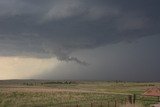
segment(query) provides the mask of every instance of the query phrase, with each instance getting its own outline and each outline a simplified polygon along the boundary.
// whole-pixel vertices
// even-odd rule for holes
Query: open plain
[[[117,107],[124,104],[128,103],[128,96],[131,95],[136,94],[138,98],[138,95],[142,95],[147,89],[154,87],[160,87],[160,83],[150,83],[128,82],[121,82],[117,81],[113,82],[101,81],[62,81],[40,80],[2,80],[4,81],[0,81],[0,106],[5,107],[74,107],[78,106],[79,107],[99,107],[100,104],[105,107],[107,107],[108,103],[110,103],[110,107],[114,106],[115,107],[115,100],[117,103]],[[155,103],[157,98],[146,97],[144,96],[143,100],[138,100],[137,99],[136,103],[144,106],[148,106]],[[144,100],[145,99],[153,99],[151,100]]]

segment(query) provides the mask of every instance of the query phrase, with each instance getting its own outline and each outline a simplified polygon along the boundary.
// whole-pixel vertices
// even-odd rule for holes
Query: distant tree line
[[[50,82],[45,82],[42,84],[72,84],[72,82],[70,81],[54,81]]]
[[[32,86],[39,85],[52,84],[75,84],[75,82],[69,81],[50,81],[46,82],[42,82],[38,83],[34,82],[24,82],[23,85]]]

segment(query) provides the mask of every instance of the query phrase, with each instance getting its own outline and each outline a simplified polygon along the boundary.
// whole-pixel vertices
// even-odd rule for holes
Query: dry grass
[[[22,83],[26,81],[24,81],[20,83],[14,81],[14,84],[0,84],[0,107],[36,107],[34,106],[43,107],[49,107],[53,106],[58,107],[58,105],[65,104],[74,105],[78,103],[83,105],[87,104],[91,102],[102,102],[110,101],[121,100],[125,98],[127,96],[121,94],[126,94],[138,93],[139,94],[143,92],[147,89],[154,86],[160,86],[160,83],[126,83],[118,82],[120,83],[112,82],[77,82],[73,84],[43,84],[42,86],[41,82],[37,83],[34,82],[35,85],[29,86]],[[136,107],[141,107],[141,105],[136,105]],[[132,107],[132,104],[127,106]],[[118,94],[116,93],[122,93]]]
[[[141,104],[128,104],[127,105],[123,105],[120,107],[145,107]]]

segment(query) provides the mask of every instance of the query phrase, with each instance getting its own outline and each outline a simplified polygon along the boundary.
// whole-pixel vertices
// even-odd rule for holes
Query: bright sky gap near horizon
[[[160,11],[160,0],[0,0],[0,80],[5,79],[51,79],[56,80],[63,79],[76,80],[107,80],[142,81],[160,81]]]

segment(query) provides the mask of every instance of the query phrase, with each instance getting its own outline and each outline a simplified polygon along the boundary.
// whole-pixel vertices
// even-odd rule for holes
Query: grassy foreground
[[[92,81],[88,82],[84,81],[72,81],[74,82],[68,81],[52,81],[32,80],[13,80],[9,81],[0,81],[0,107],[53,107],[58,107],[59,105],[68,104],[68,105],[77,104],[86,105],[91,103],[92,102],[102,102],[104,103],[108,101],[119,101],[123,102],[127,97],[127,95],[132,94],[141,94],[147,89],[153,87],[160,87],[160,83],[144,83],[124,82],[96,82]],[[153,102],[142,102],[146,106]],[[141,104],[141,101],[136,101],[140,102]]]

